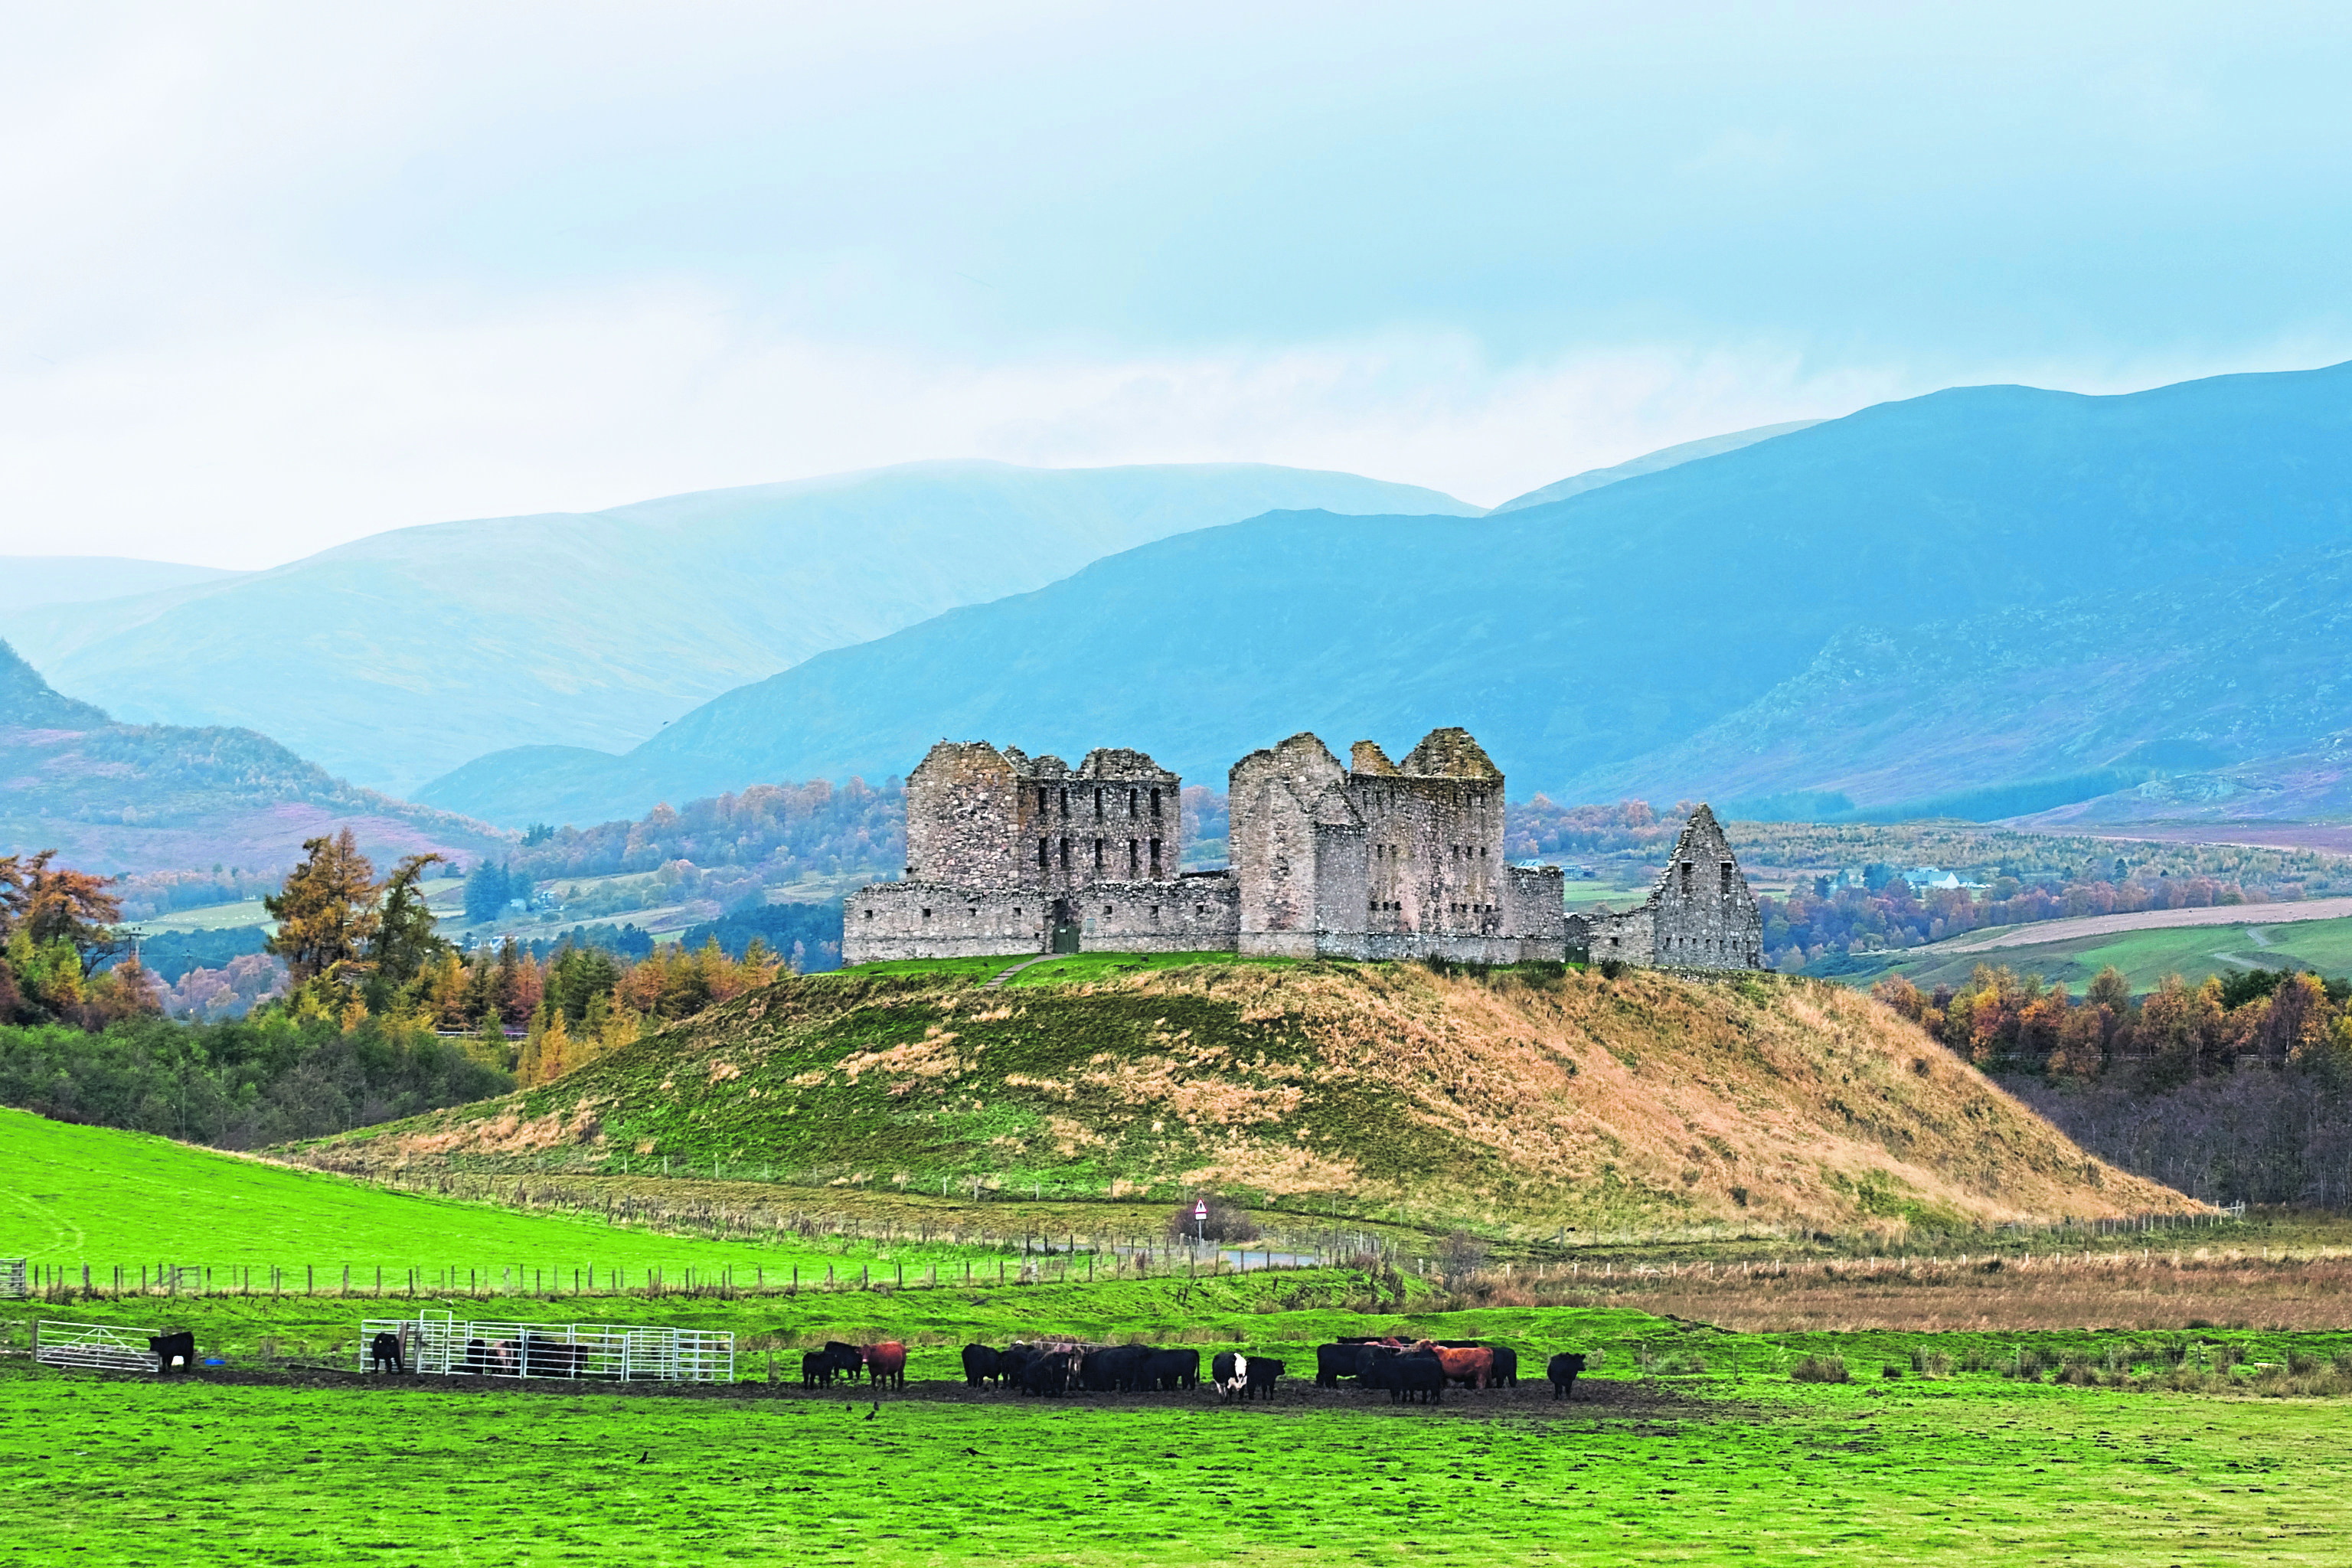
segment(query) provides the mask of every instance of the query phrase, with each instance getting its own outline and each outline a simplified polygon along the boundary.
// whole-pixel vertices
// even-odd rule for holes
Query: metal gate
[[[155,1373],[158,1359],[147,1342],[157,1331],[117,1325],[41,1321],[35,1324],[34,1357],[37,1363],[57,1367],[109,1370],[139,1373]]]
[[[28,1294],[27,1279],[27,1260],[22,1258],[0,1258],[0,1298],[20,1298]]]
[[[447,1313],[408,1320],[364,1320],[358,1346],[358,1368],[370,1370],[372,1341],[377,1332],[399,1334],[411,1370],[420,1374],[527,1378],[571,1378],[606,1381],[726,1382],[734,1376],[733,1333],[660,1327],[488,1321],[457,1322]]]

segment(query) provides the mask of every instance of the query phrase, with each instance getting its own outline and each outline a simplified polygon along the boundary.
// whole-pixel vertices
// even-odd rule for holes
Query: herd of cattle
[[[1011,1345],[1002,1351],[978,1342],[964,1346],[961,1356],[968,1387],[1012,1389],[1032,1395],[1055,1396],[1073,1392],[1160,1393],[1196,1390],[1202,1382],[1200,1352],[1131,1344],[1090,1347],[1066,1342]],[[1517,1352],[1508,1345],[1353,1337],[1317,1347],[1317,1386],[1336,1388],[1347,1378],[1365,1389],[1387,1389],[1392,1403],[1441,1403],[1446,1387],[1515,1388],[1518,1383]],[[803,1386],[828,1389],[838,1376],[855,1382],[863,1371],[904,1388],[905,1346],[896,1342],[865,1347],[833,1341],[803,1357]],[[1211,1362],[1211,1384],[1223,1401],[1272,1399],[1286,1363],[1276,1358],[1221,1352]],[[1551,1357],[1546,1370],[1556,1399],[1572,1398],[1575,1381],[1585,1371],[1586,1356],[1570,1352]]]
[[[1197,1390],[1201,1381],[1200,1352],[1131,1344],[1090,1347],[1067,1341],[994,1348],[975,1342],[962,1348],[961,1361],[968,1387],[1013,1389],[1031,1395],[1057,1396],[1070,1392],[1162,1393]],[[1441,1403],[1446,1387],[1515,1388],[1518,1383],[1518,1354],[1512,1347],[1472,1342],[1349,1337],[1317,1347],[1316,1386],[1336,1388],[1347,1378],[1365,1389],[1386,1389],[1392,1403]],[[529,1335],[520,1342],[471,1340],[455,1371],[477,1374],[568,1378],[579,1375],[581,1347]],[[863,1346],[830,1342],[803,1356],[803,1387],[813,1390],[870,1375],[874,1385],[904,1388],[907,1349],[899,1341]],[[1212,1357],[1211,1384],[1223,1401],[1272,1399],[1286,1364],[1279,1359],[1228,1352]],[[1572,1398],[1574,1384],[1586,1367],[1586,1355],[1569,1352],[1550,1357],[1546,1372],[1556,1399]],[[150,1339],[161,1370],[194,1365],[194,1335],[184,1331]],[[401,1342],[394,1334],[378,1333],[370,1343],[375,1371],[405,1372]]]

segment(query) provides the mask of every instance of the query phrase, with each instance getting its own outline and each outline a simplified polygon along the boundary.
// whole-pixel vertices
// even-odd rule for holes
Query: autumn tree
[[[16,856],[0,857],[0,941],[22,929],[34,947],[47,947],[59,942],[70,942],[78,953],[86,953],[107,940],[110,927],[121,918],[119,900],[106,890],[115,879],[50,864],[58,852],[51,847],[26,858]]]
[[[264,899],[265,909],[278,925],[266,950],[286,961],[296,989],[323,976],[331,983],[347,980],[362,963],[381,926],[373,864],[360,853],[350,827],[334,835],[305,841],[306,860],[287,877],[278,895]]]

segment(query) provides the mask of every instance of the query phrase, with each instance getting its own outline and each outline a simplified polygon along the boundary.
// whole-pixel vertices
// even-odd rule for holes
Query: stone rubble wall
[[[906,882],[877,884],[849,895],[845,901],[844,965],[894,960],[1035,954],[1052,952],[1052,926],[1058,913],[1080,927],[1080,951],[1143,952],[1234,952],[1238,945],[1238,891],[1231,874],[1213,873],[1161,882],[1097,883],[1081,892],[1041,897],[1037,889],[974,889],[943,884]]]

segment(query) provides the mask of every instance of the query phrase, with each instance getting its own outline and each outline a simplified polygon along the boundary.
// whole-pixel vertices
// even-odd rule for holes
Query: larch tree
[[[266,949],[287,962],[296,989],[322,976],[338,983],[346,979],[362,963],[381,925],[373,865],[359,850],[350,827],[334,835],[305,841],[306,860],[287,877],[278,895],[264,899],[265,909],[278,924]]]

